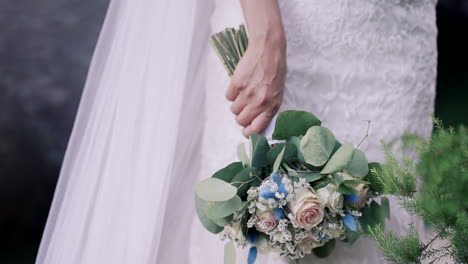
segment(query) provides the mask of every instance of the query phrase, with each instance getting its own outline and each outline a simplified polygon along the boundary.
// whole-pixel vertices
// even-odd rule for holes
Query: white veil
[[[210,0],[112,0],[92,63],[69,144],[36,263],[139,263],[186,263],[190,223],[193,219],[193,187],[197,179],[198,161],[198,147],[203,127],[204,69],[203,65],[204,52],[208,47],[209,21],[213,5]]]

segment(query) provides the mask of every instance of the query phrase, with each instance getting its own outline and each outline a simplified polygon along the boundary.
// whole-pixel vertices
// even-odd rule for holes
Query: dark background
[[[108,0],[44,0],[38,1],[17,0],[0,2],[0,181],[0,263],[33,263],[35,258],[53,194],[61,163],[71,129],[91,57],[107,7]],[[468,0],[440,0],[438,8],[439,44],[439,69],[436,105],[436,115],[449,125],[468,124],[468,110],[465,103],[468,97]]]

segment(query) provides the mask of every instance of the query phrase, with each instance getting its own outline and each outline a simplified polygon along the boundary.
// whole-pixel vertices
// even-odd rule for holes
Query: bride
[[[194,214],[193,196],[195,183],[235,159],[234,148],[248,134],[263,132],[279,110],[296,109],[313,112],[334,132],[339,140],[356,144],[366,135],[367,123],[371,121],[370,135],[361,147],[372,161],[384,161],[379,139],[389,140],[410,131],[428,137],[432,129],[431,116],[435,94],[436,50],[435,0],[216,0],[112,0],[95,53],[36,262],[49,263],[222,263],[223,245],[217,237],[205,231]],[[208,35],[245,22],[249,32],[249,47],[230,80],[208,45]],[[362,237],[353,245],[339,243],[333,254],[326,259],[306,258],[300,263],[383,263],[375,243]],[[411,217],[398,207],[393,207],[390,227],[404,234]],[[287,263],[286,259],[265,255],[258,258],[256,263]],[[238,258],[238,263],[246,263],[246,258]]]

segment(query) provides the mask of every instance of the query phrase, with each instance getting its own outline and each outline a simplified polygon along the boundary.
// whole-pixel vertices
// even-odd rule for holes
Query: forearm
[[[243,11],[249,34],[249,40],[251,45],[274,45],[281,49],[285,49],[286,47],[285,33],[277,0],[241,0],[241,3]]]

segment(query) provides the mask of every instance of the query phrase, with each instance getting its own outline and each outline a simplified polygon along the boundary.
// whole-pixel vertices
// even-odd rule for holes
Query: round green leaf
[[[219,226],[222,226],[223,227],[231,223],[233,219],[234,215],[232,214],[226,217],[217,219],[213,219],[212,221]]]
[[[195,195],[195,206],[198,217],[203,226],[210,232],[216,234],[222,231],[223,227],[217,224],[206,215],[205,210],[206,206],[206,202],[199,198],[198,195]]]
[[[365,155],[361,150],[355,149],[354,152],[353,157],[349,165],[347,166],[346,171],[349,172],[353,176],[361,178],[367,175],[369,171],[368,161]]]
[[[288,110],[290,111],[285,111],[279,114],[275,124],[275,129],[272,138],[280,140],[286,139],[292,136],[297,136],[304,135],[310,127],[315,126],[320,126],[321,122],[316,116],[311,113],[303,111],[298,111]]]
[[[306,163],[303,156],[302,152],[300,150],[300,144],[301,138],[296,136],[294,136],[287,139],[287,143],[290,143],[296,146],[297,154],[297,158],[301,163],[306,164]]]
[[[231,199],[227,201],[217,202],[207,202],[206,205],[205,209],[206,214],[210,219],[214,220],[226,217],[232,214],[238,210],[242,207],[242,201],[240,197],[236,195]]]
[[[334,147],[336,141],[334,136],[328,128],[316,126],[312,126],[314,127],[309,128],[307,132],[301,140],[300,145],[300,149],[303,155],[306,162],[314,166],[319,167],[324,165],[329,159]]]
[[[196,187],[196,193],[198,197],[206,201],[216,202],[221,201],[227,201],[231,199],[235,196],[237,192],[237,188],[226,182],[222,180],[215,178],[208,178],[199,182]]]
[[[213,174],[212,178],[216,178],[224,181],[230,183],[235,176],[244,168],[242,162],[236,162],[229,164],[229,165]]]
[[[353,145],[349,143],[345,143],[340,147],[330,159],[327,163],[326,165],[321,172],[323,174],[331,174],[337,172],[342,171],[348,166],[351,161],[353,157],[354,149]]]
[[[224,248],[224,264],[236,264],[236,254],[235,247],[233,241],[231,241],[227,243]]]

